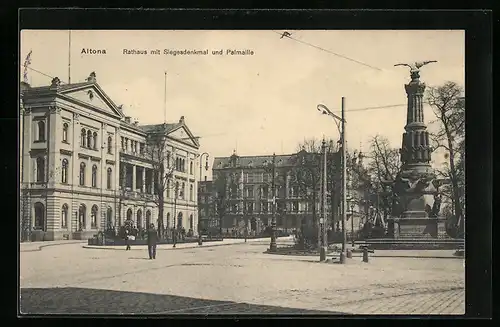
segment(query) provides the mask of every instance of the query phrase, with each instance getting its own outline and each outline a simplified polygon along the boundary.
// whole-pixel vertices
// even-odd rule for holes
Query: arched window
[[[113,169],[109,168],[107,170],[107,189],[112,189],[112,170]]]
[[[87,132],[87,146],[90,150],[92,147],[92,133],[89,129]]]
[[[34,226],[32,227],[36,230],[40,230],[44,231],[45,229],[45,208],[43,204],[39,202],[38,202],[34,204],[35,214]]]
[[[79,231],[86,229],[86,206],[83,204],[81,204],[79,208],[79,223],[78,227]]]
[[[85,184],[85,171],[86,167],[85,163],[82,162],[80,165],[79,183],[82,186],[86,185]]]
[[[65,204],[62,206],[61,215],[61,228],[67,228],[68,210],[68,206],[69,205]]]
[[[62,162],[62,170],[61,181],[63,184],[67,184],[68,183],[67,179],[68,175],[68,161],[67,159],[63,159]]]
[[[94,132],[93,135],[93,148],[96,149],[97,149],[97,144],[98,144],[97,140],[97,136],[98,136],[96,132]]]
[[[38,124],[38,141],[45,141],[45,122],[43,121],[39,121]]]
[[[193,186],[191,183],[190,187],[190,191],[189,198],[190,196],[190,201],[193,201],[194,192],[193,191]]]
[[[170,224],[170,212],[167,213],[166,224],[167,228],[169,228]]]
[[[112,154],[112,137],[110,136],[108,136],[107,144],[107,148],[108,154]]]
[[[179,196],[179,189],[180,187],[179,182],[176,182],[175,187],[175,192],[174,197],[178,198],[177,197]]]
[[[176,158],[175,161],[175,170],[177,170],[178,172],[179,168],[179,158]]]
[[[45,159],[42,157],[38,157],[36,160],[36,181],[39,182],[44,182],[45,180]]]
[[[129,208],[127,211],[127,219],[128,221],[132,220],[132,209]]]
[[[97,166],[95,165],[93,165],[92,170],[92,187],[97,187]]]
[[[177,222],[177,229],[181,229],[182,227],[183,221],[183,217],[182,212],[180,212],[178,213]]]
[[[136,217],[136,224],[138,228],[140,227],[144,227],[142,223],[142,211],[140,208],[137,212]]]
[[[146,213],[146,226],[148,229],[151,222],[151,211],[148,210]]]
[[[86,130],[83,128],[82,127],[81,134],[81,147],[86,147]]]
[[[68,141],[68,133],[69,125],[66,123],[63,124],[62,137],[62,142],[63,142],[67,143]]]
[[[91,214],[91,228],[97,228],[98,224],[97,221],[98,209],[97,205],[95,205],[92,207]]]
[[[192,176],[193,172],[193,162],[190,162],[190,173]]]
[[[193,215],[191,213],[189,220],[189,225],[191,230],[193,229],[194,223]]]

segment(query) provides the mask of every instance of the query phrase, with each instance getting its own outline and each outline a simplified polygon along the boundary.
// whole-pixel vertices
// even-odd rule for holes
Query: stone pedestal
[[[409,218],[391,218],[394,224],[394,239],[429,239],[446,238],[445,219],[440,218],[412,217],[414,218],[407,217]]]

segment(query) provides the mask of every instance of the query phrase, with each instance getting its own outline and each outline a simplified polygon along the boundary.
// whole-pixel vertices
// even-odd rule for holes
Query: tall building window
[[[170,163],[171,156],[170,152],[167,152],[167,168],[170,168],[171,166],[171,161]]]
[[[62,137],[62,142],[67,143],[68,143],[68,133],[69,125],[66,123],[63,124]]]
[[[190,196],[190,201],[193,201],[194,192],[193,191],[193,186],[191,183],[190,187],[190,191],[189,198]]]
[[[108,154],[112,154],[112,137],[110,136],[108,136],[107,145],[107,150]]]
[[[38,124],[38,141],[45,141],[45,122],[43,121],[39,121]]]
[[[124,137],[121,137],[121,147],[124,152],[125,149],[125,142]]]
[[[92,187],[97,187],[97,166],[95,165],[93,165],[92,170]]]
[[[182,199],[184,199],[185,187],[185,183],[183,182],[181,187],[179,197]]]
[[[86,206],[83,204],[81,204],[79,208],[78,218],[79,216],[78,225],[78,230],[81,231],[85,229],[86,229]]]
[[[81,132],[81,147],[86,147],[86,134],[87,134],[85,129],[82,129]]]
[[[62,206],[61,215],[61,228],[67,228],[68,211],[68,207],[67,204],[65,204]]]
[[[68,175],[68,161],[67,159],[63,159],[62,162],[62,170],[61,181],[63,184],[67,184],[68,183],[67,179]]]
[[[91,228],[97,228],[97,219],[98,209],[97,205],[95,205],[92,207],[91,214]]]
[[[98,145],[97,138],[98,136],[96,132],[94,132],[93,135],[93,148],[96,149],[97,149],[97,143]]]
[[[89,129],[87,132],[87,146],[90,150],[92,147],[92,133]]]
[[[107,170],[107,189],[111,189],[112,187],[112,170],[113,169],[109,168]]]
[[[85,171],[86,167],[85,163],[82,162],[80,165],[79,185],[84,186],[85,184]]]
[[[177,198],[179,195],[179,189],[180,187],[179,182],[176,182],[175,187],[175,192],[174,196]]]
[[[166,185],[166,197],[169,198],[170,198],[170,180],[167,180]]]
[[[44,182],[45,180],[45,159],[42,157],[38,157],[36,160],[36,181],[39,182]]]
[[[193,175],[193,162],[190,162],[190,174]]]

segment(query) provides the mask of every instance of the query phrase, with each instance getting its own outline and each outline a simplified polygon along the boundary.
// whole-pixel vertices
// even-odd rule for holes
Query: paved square
[[[85,249],[82,243],[47,244],[41,250],[37,244],[21,244],[21,313],[98,313],[201,314],[220,313],[345,314],[465,314],[464,267],[463,260],[451,257],[452,251],[423,251],[412,253],[404,250],[405,258],[393,251],[378,251],[364,264],[359,256],[349,259],[346,265],[319,263],[317,257],[298,257],[264,254],[269,240],[213,246],[173,249],[169,246],[159,247],[156,260],[148,260],[145,248],[133,248],[130,252],[119,249]]]

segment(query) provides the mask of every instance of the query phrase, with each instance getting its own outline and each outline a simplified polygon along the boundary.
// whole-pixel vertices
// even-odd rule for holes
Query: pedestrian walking
[[[125,236],[124,238],[126,246],[126,251],[131,250],[130,241],[130,234],[128,228],[125,228]]]
[[[156,259],[156,250],[158,238],[158,235],[156,229],[155,230],[154,224],[150,224],[150,227],[147,232],[148,250],[149,255],[149,259]]]

